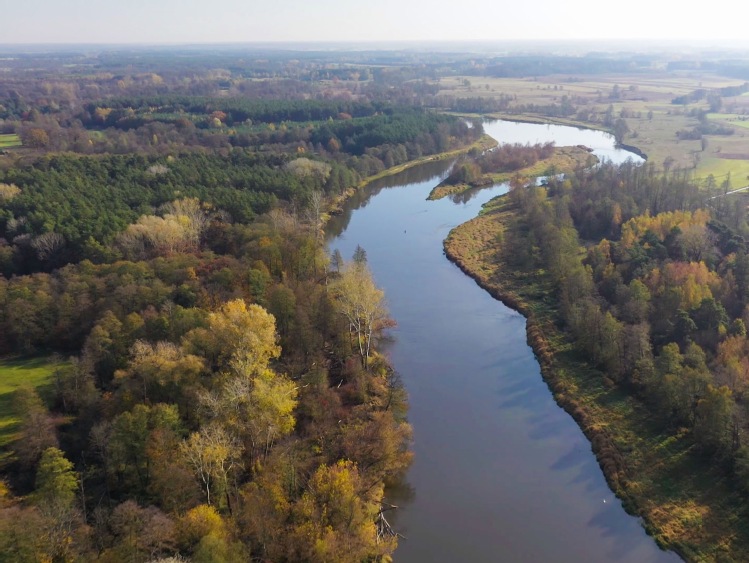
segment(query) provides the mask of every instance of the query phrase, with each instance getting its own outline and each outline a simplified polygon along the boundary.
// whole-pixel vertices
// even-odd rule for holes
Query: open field
[[[37,389],[43,397],[50,392],[54,374],[56,370],[68,364],[47,357],[22,358],[13,357],[0,360],[0,448],[6,446],[14,437],[19,421],[13,407],[13,393],[18,387],[27,384]]]
[[[622,139],[624,143],[635,146],[648,156],[649,161],[661,167],[667,158],[672,167],[693,169],[697,178],[705,179],[711,174],[722,179],[731,171],[731,188],[745,187],[749,160],[749,96],[723,97],[720,111],[707,113],[710,108],[706,99],[684,105],[671,103],[673,99],[703,89],[709,91],[728,86],[740,86],[744,82],[700,72],[669,73],[662,71],[649,73],[578,76],[556,75],[533,78],[453,77],[440,80],[440,95],[461,98],[489,98],[510,100],[507,109],[487,114],[494,117],[540,120],[611,130],[611,120],[623,119],[629,129]],[[698,112],[706,112],[709,122],[735,130],[732,135],[705,134],[705,144],[698,139],[679,139],[676,132],[692,130],[700,125]],[[575,110],[566,117],[550,117],[529,110],[531,105],[545,106],[570,103]]]
[[[709,158],[700,163],[700,171],[706,176],[712,174],[716,183],[720,186],[728,177],[730,173],[730,183],[733,188],[737,189],[741,187],[749,186],[749,160],[734,160],[722,158]]]
[[[4,149],[23,146],[20,139],[17,134],[0,134],[0,149]]]
[[[731,126],[745,128],[749,129],[749,115],[730,113],[709,113],[707,116],[710,120],[719,121]]]

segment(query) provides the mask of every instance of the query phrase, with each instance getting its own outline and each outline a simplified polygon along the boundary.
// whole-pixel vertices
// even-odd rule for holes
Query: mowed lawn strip
[[[8,148],[19,147],[23,145],[18,135],[14,134],[0,134],[0,149],[4,149]]]

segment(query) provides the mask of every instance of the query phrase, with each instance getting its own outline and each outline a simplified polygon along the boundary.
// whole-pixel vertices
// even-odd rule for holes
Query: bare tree
[[[162,208],[165,219],[174,218],[184,226],[186,239],[193,249],[198,249],[201,237],[208,223],[208,219],[204,209],[200,202],[197,198],[185,198],[165,204]]]
[[[36,252],[39,259],[46,261],[56,254],[64,245],[65,241],[64,236],[55,232],[48,232],[37,236],[31,241],[31,245]]]
[[[193,470],[205,491],[207,504],[212,504],[211,492],[226,492],[229,476],[235,465],[241,453],[241,445],[218,424],[213,423],[204,427],[198,432],[193,433],[186,441],[181,444],[180,451]]]
[[[352,344],[358,351],[361,357],[363,366],[367,368],[373,337],[383,329],[394,325],[394,321],[389,317],[384,298],[384,292],[376,286],[369,270],[364,262],[355,262],[343,265],[339,277],[330,286],[339,311],[348,321]]]
[[[317,239],[321,242],[324,235],[323,226],[324,196],[321,191],[314,191],[310,196],[309,203],[307,209],[307,219],[315,233]]]

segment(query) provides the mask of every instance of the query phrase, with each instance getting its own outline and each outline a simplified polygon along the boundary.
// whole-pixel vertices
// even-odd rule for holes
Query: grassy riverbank
[[[553,156],[539,161],[531,166],[512,172],[503,172],[487,174],[483,177],[482,185],[489,185],[508,181],[517,176],[530,178],[570,172],[580,167],[592,166],[598,159],[585,148],[578,146],[555,148]],[[449,195],[460,194],[475,187],[468,184],[441,184],[435,187],[428,196],[428,200],[437,200]]]
[[[550,281],[544,271],[520,271],[503,263],[502,243],[505,231],[523,228],[522,221],[508,199],[503,197],[490,201],[478,217],[454,229],[445,242],[445,250],[449,258],[495,297],[527,317],[527,335],[539,361],[543,375],[559,405],[572,415],[591,442],[593,450],[613,491],[622,499],[627,510],[643,517],[645,528],[663,548],[675,550],[688,561],[749,561],[749,503],[737,490],[724,470],[698,454],[689,431],[666,427],[663,421],[638,400],[613,383],[602,373],[586,364],[575,351],[565,333],[559,329],[559,316]]]
[[[387,169],[375,175],[367,177],[360,182],[358,186],[349,188],[340,195],[331,201],[329,208],[329,214],[341,213],[344,202],[359,190],[375,180],[393,175],[424,163],[455,158],[474,150],[482,152],[498,145],[497,141],[485,133],[481,138],[467,146],[447,152],[421,157]]]

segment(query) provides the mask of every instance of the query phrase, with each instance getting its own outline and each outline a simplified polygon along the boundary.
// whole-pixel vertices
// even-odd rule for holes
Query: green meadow
[[[51,357],[39,357],[27,358],[12,357],[0,359],[0,448],[5,446],[12,441],[18,429],[19,417],[13,406],[14,391],[22,385],[29,385],[37,389],[42,398],[46,398],[51,395],[54,375],[57,370],[67,366],[67,362],[57,360]]]
[[[22,146],[22,143],[18,135],[14,134],[0,134],[0,149],[4,149]]]

